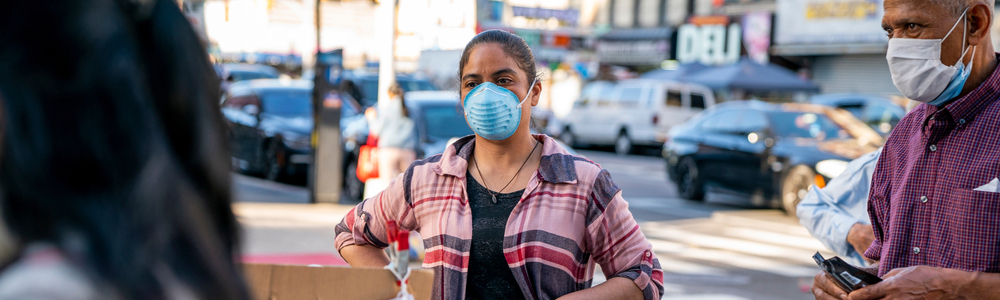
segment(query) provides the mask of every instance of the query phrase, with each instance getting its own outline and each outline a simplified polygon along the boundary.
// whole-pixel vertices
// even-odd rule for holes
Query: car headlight
[[[834,178],[844,172],[848,164],[847,161],[833,159],[829,159],[820,162],[816,164],[815,168],[817,172],[829,178]]]
[[[285,144],[287,146],[290,148],[300,150],[308,150],[311,146],[309,136],[303,135],[293,135],[287,134],[282,137]]]

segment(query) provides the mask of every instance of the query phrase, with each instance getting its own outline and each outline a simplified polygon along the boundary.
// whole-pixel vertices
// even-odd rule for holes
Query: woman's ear
[[[542,90],[542,86],[541,81],[535,81],[534,86],[531,90],[532,90],[530,97],[531,99],[531,106],[535,106],[538,104],[540,96]]]

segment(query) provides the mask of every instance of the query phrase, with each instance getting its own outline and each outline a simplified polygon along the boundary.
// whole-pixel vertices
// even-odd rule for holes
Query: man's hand
[[[833,282],[834,279],[829,277],[822,269],[814,278],[814,281],[812,291],[816,300],[839,300],[848,299],[848,294]]]
[[[849,299],[853,300],[876,299],[961,299],[968,298],[962,293],[976,290],[968,287],[976,280],[977,273],[926,266],[913,266],[905,268],[894,269],[885,275],[882,282],[857,290],[849,295]]]
[[[824,271],[820,271],[814,278],[814,280],[812,292],[817,300],[840,299],[848,299],[848,293],[834,283],[834,279],[829,277]],[[867,267],[857,267],[861,270],[870,274],[878,274],[879,262],[874,262],[873,264]]]
[[[851,227],[847,236],[847,242],[851,244],[858,253],[863,256],[865,252],[874,240],[873,226],[857,223]]]

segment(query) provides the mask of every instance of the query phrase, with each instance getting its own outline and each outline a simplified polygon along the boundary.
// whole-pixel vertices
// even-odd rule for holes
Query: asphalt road
[[[810,258],[813,253],[824,248],[796,220],[779,210],[755,208],[745,204],[747,200],[728,196],[708,195],[706,203],[678,199],[675,185],[667,180],[662,158],[647,156],[618,156],[610,152],[579,150],[580,154],[596,162],[611,173],[614,181],[622,188],[622,192],[642,230],[653,245],[665,273],[665,299],[813,299],[806,291],[817,268]],[[248,232],[246,253],[317,252],[326,250],[330,245],[326,240],[332,239],[332,227],[349,206],[339,205],[317,207],[270,203],[308,203],[308,191],[304,187],[275,183],[253,177],[234,175],[234,195],[237,200],[237,213]],[[834,255],[824,250],[823,254],[828,257]]]

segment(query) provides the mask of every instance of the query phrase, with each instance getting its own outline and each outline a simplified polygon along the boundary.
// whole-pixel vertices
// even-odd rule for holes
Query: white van
[[[593,82],[583,88],[581,96],[565,119],[559,138],[569,146],[582,145],[613,145],[617,154],[624,155],[632,152],[634,146],[662,146],[667,133],[671,127],[682,123],[699,112],[714,105],[715,100],[711,90],[703,85],[670,81],[643,79],[622,80],[617,84],[604,81]]]

